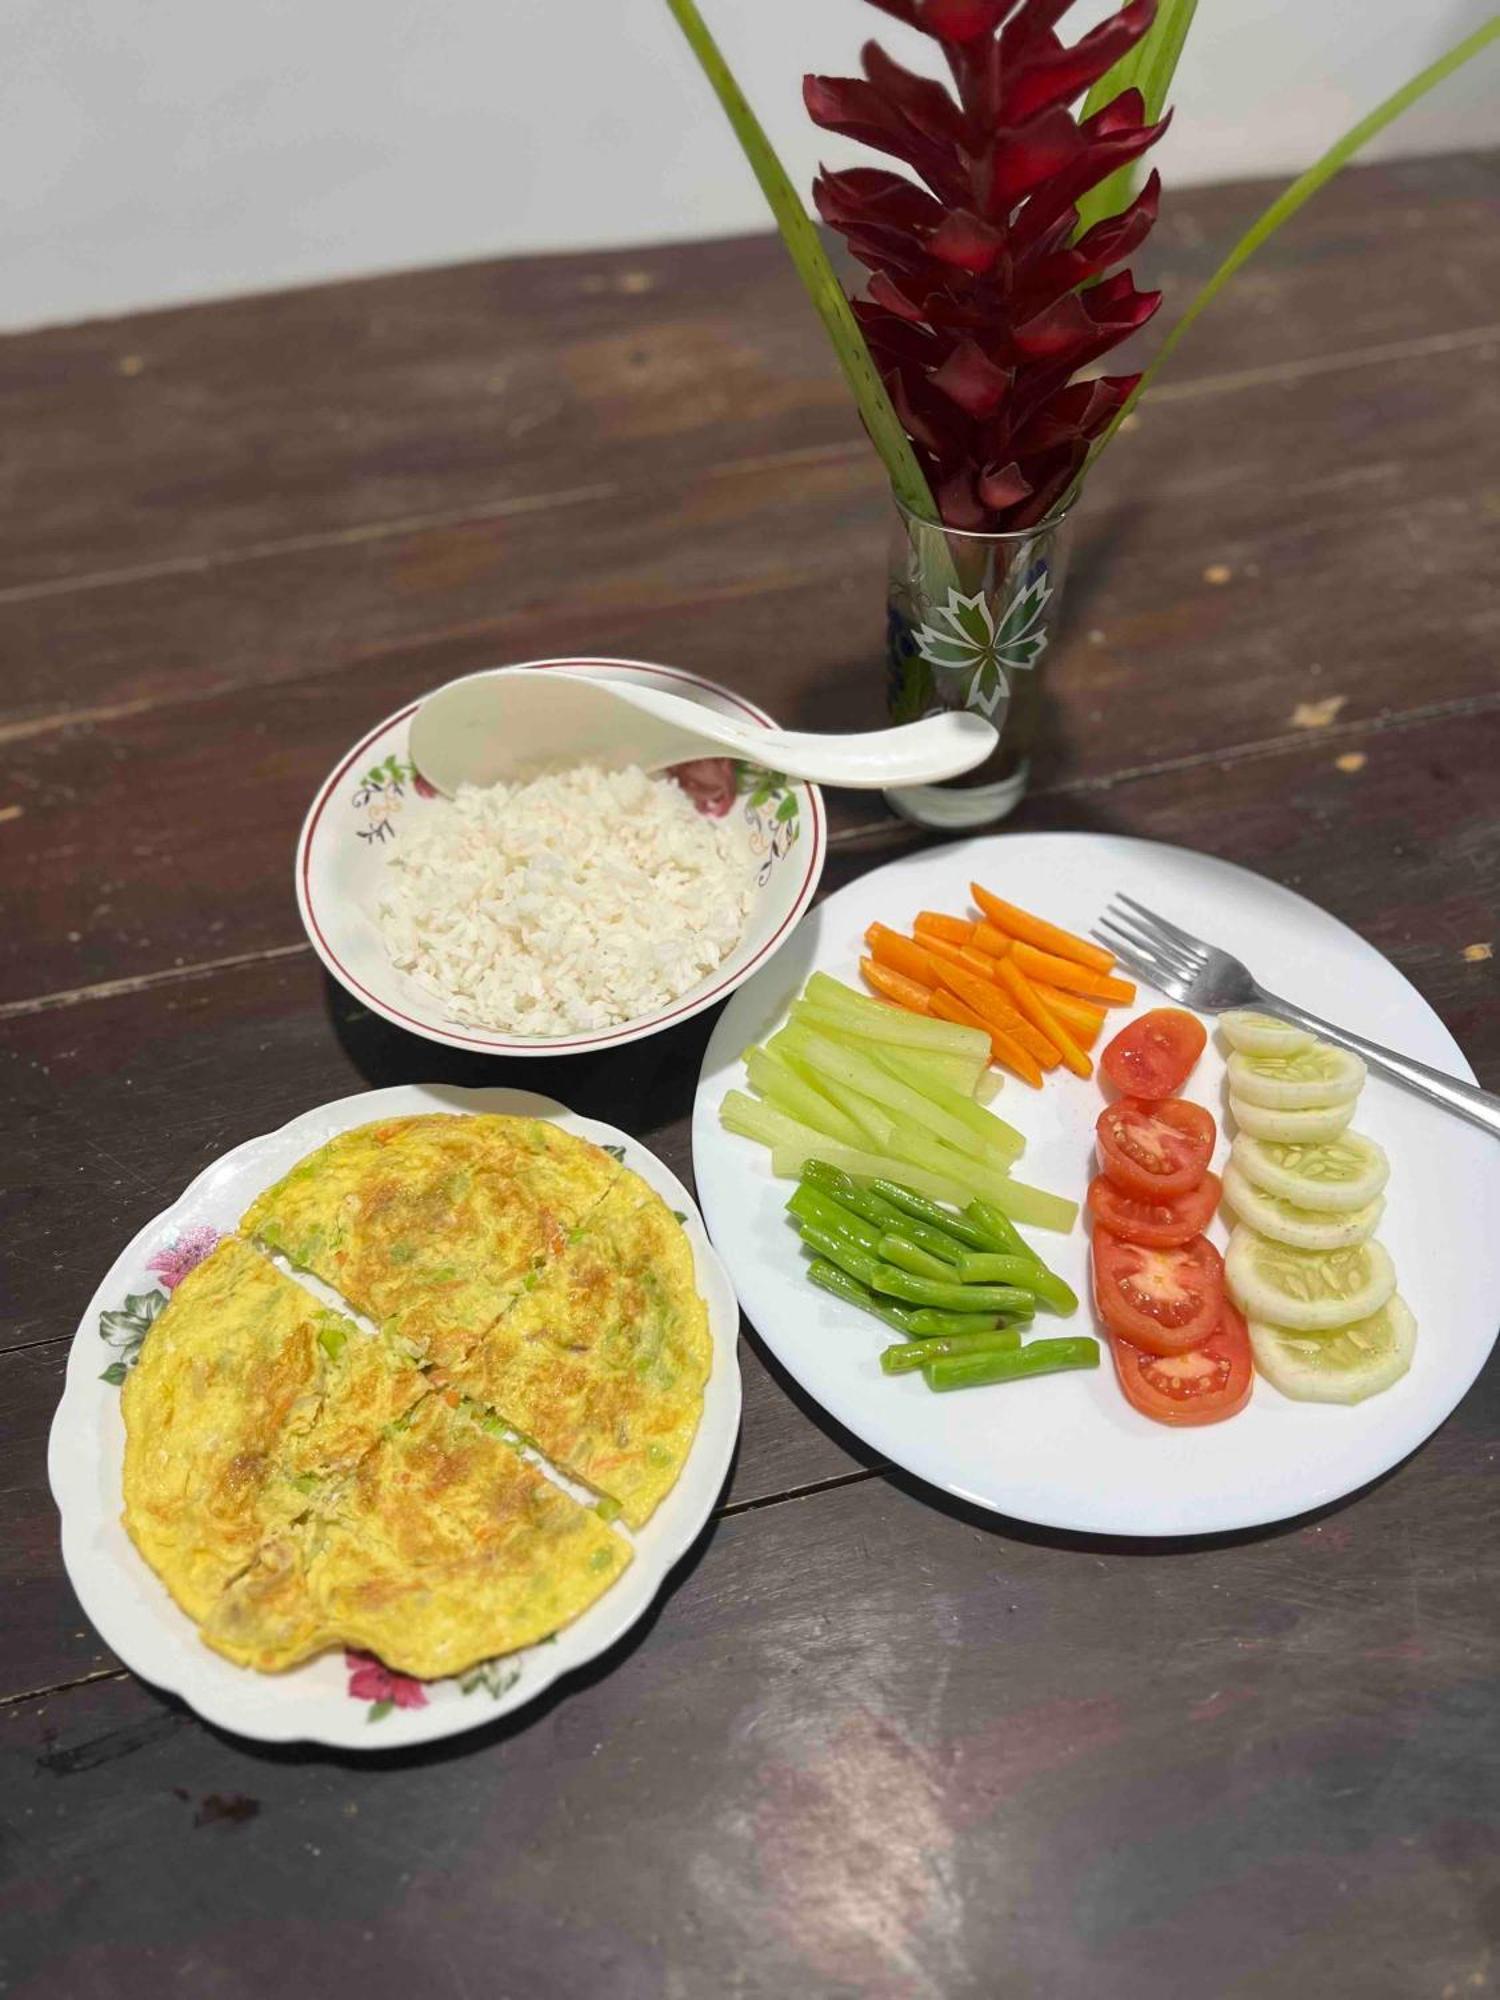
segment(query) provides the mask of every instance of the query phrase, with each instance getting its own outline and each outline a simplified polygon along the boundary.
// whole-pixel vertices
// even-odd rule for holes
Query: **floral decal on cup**
[[[1046,565],[1039,565],[998,616],[989,598],[981,591],[968,596],[950,586],[946,604],[929,612],[931,622],[923,622],[913,634],[916,651],[924,661],[943,672],[967,675],[963,705],[994,720],[996,710],[1010,697],[1010,674],[1034,669],[1050,641],[1043,620],[1052,592]]]
[[[160,1287],[127,1296],[122,1307],[101,1313],[98,1332],[116,1356],[101,1373],[101,1379],[115,1387],[121,1386],[137,1360],[146,1335],[168,1303],[168,1297],[185,1276],[208,1256],[220,1239],[220,1232],[210,1226],[198,1225],[177,1231],[147,1261],[147,1269],[160,1278]]]

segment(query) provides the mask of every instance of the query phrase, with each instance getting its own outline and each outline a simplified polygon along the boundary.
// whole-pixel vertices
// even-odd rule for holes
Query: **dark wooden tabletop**
[[[741,687],[787,723],[855,727],[879,718],[886,495],[820,335],[772,239],[477,265],[25,335],[0,342],[5,533],[0,538],[0,995],[7,1267],[0,1363],[4,1498],[0,1991],[47,1996],[318,1994],[718,1996],[1472,1995],[1500,1981],[1500,1521],[1494,1369],[1426,1448],[1367,1493],[1308,1521],[1181,1547],[1068,1538],[967,1510],[890,1471],[808,1404],[746,1332],[744,1433],[722,1506],[647,1618],[601,1660],[510,1720],[427,1752],[364,1759],[238,1742],[124,1672],[84,1621],[62,1572],[43,1449],[77,1315],[118,1247],[221,1151],[331,1097],[397,1081],[524,1082],[634,1131],[688,1176],[688,1115],[711,1014],[641,1045],[573,1063],[490,1064],[404,1036],[327,984],[299,931],[289,861],[304,806],[343,747],[396,705],[463,670],[571,649],[676,661]],[[1500,1087],[1500,157],[1466,156],[1351,173],[1276,241],[1195,333],[1087,493],[1034,791],[1017,826],[1113,828],[1193,845],[1304,890],[1386,952],[1446,1019],[1487,1085]],[[1265,197],[1247,186],[1169,198],[1153,262],[1179,304]],[[921,839],[866,796],[834,795],[830,889]]]

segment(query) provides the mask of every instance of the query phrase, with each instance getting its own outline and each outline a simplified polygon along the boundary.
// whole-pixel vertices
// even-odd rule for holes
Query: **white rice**
[[[394,963],[440,997],[458,1022],[537,1036],[607,1028],[669,1005],[716,968],[742,936],[756,885],[747,827],[738,813],[719,820],[701,815],[677,783],[633,768],[607,772],[587,765],[513,786],[469,787],[407,819],[383,883],[378,922]]]

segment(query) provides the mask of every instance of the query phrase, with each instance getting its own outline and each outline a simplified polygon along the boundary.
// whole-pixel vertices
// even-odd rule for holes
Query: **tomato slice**
[[[1156,1355],[1176,1355],[1204,1343],[1218,1323],[1224,1300],[1223,1262],[1217,1251],[1201,1234],[1183,1246],[1159,1249],[1128,1243],[1096,1224],[1093,1234],[1093,1282],[1096,1307],[1110,1332]]]
[[[1112,1333],[1110,1342],[1120,1385],[1128,1402],[1142,1414],[1161,1423],[1178,1426],[1203,1425],[1221,1421],[1237,1414],[1249,1400],[1253,1379],[1251,1351],[1245,1321],[1226,1298],[1217,1329],[1200,1346],[1170,1357],[1154,1356]]]
[[[1124,1193],[1152,1201],[1171,1198],[1198,1185],[1208,1167],[1217,1134],[1213,1118],[1204,1108],[1174,1097],[1151,1103],[1126,1097],[1106,1107],[1095,1124],[1102,1170]]]
[[[1088,1192],[1088,1205],[1094,1220],[1116,1237],[1145,1248],[1170,1248],[1185,1245],[1206,1228],[1221,1199],[1221,1182],[1216,1174],[1207,1171],[1196,1187],[1169,1199],[1147,1200],[1126,1194],[1102,1172],[1093,1179]]]
[[[1196,1016],[1178,1009],[1155,1009],[1137,1018],[1115,1035],[1100,1056],[1100,1070],[1124,1096],[1157,1101],[1177,1094],[1204,1050],[1208,1033]]]

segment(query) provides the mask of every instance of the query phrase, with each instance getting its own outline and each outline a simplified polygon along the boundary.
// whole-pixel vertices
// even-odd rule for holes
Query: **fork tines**
[[[1167,991],[1170,984],[1186,985],[1202,967],[1207,955],[1203,945],[1178,927],[1123,893],[1116,896],[1092,934],[1116,955],[1122,964],[1148,982]]]

